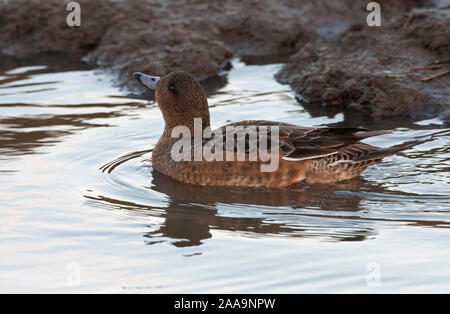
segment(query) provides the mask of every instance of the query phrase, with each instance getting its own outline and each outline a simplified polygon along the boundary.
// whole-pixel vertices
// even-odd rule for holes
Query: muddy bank
[[[450,20],[449,9],[424,7],[410,11],[400,11],[383,21],[382,27],[369,28],[365,22],[355,22],[347,30],[332,38],[320,37],[314,42],[307,43],[291,56],[288,62],[276,76],[279,81],[290,85],[302,96],[315,105],[359,110],[377,117],[382,117],[402,115],[417,118],[440,115],[445,121],[449,118],[450,96],[450,74],[434,79],[429,77],[449,70],[450,48]],[[434,65],[426,70],[421,66]],[[442,64],[434,64],[438,60]]]
[[[382,9],[383,27],[372,29],[365,24],[367,1],[299,0],[222,1],[216,0],[205,1],[189,0],[172,2],[147,0],[79,0],[82,10],[81,27],[68,27],[66,23],[66,2],[58,0],[39,1],[35,0],[4,1],[0,2],[0,51],[5,54],[20,56],[32,55],[39,52],[67,52],[111,70],[121,84],[137,88],[130,76],[135,70],[159,75],[178,70],[191,72],[200,79],[214,75],[226,68],[229,58],[236,57],[277,55],[292,57],[276,78],[282,82],[289,84],[298,92],[313,101],[328,105],[354,108],[377,116],[428,112],[435,115],[449,105],[448,76],[422,84],[421,78],[432,73],[408,72],[409,67],[427,64],[448,54],[448,8],[435,9],[440,2],[423,0],[381,1]]]
[[[190,72],[200,78],[216,74],[225,67],[227,62],[232,56],[255,55],[291,54],[295,50],[297,42],[309,41],[311,36],[311,31],[306,31],[302,23],[299,10],[294,11],[286,4],[278,5],[271,1],[200,1],[188,0],[175,2],[131,0],[83,0],[79,1],[82,10],[81,27],[68,27],[66,23],[67,10],[64,3],[59,0],[40,1],[17,0],[0,2],[0,50],[5,54],[28,55],[37,52],[62,51],[78,54],[93,62],[106,66],[118,74],[120,82],[125,82],[130,78],[129,74],[138,70],[161,75],[170,71],[181,70]]]

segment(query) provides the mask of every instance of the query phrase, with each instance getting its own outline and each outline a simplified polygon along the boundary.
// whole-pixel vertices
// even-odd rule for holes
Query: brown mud
[[[40,1],[34,0],[2,0],[0,4],[0,53],[22,57],[44,52],[65,52],[103,66],[117,76],[119,83],[132,86],[131,73],[138,71],[161,75],[171,71],[182,70],[190,72],[201,79],[215,75],[226,68],[231,57],[291,56],[277,76],[278,81],[291,85],[294,90],[314,104],[342,109],[355,109],[377,117],[400,115],[414,117],[442,115],[449,118],[449,75],[422,81],[422,79],[449,69],[449,63],[443,63],[441,68],[410,71],[410,68],[429,65],[437,60],[446,61],[450,60],[450,8],[447,0],[415,0],[381,1],[382,27],[369,27],[366,23],[368,1],[343,0],[339,1],[326,0],[234,1],[212,0],[157,1],[147,0],[79,0],[82,10],[81,27],[68,27],[66,23],[66,2],[55,0]]]
[[[432,75],[449,70],[450,44],[450,15],[448,11],[427,8],[394,15],[382,23],[382,27],[369,27],[363,22],[356,22],[343,32],[331,38],[321,37],[317,41],[306,44],[290,57],[289,61],[277,75],[278,81],[291,85],[294,90],[311,102],[324,106],[355,109],[380,117],[403,115],[414,117],[432,116],[448,111],[450,104],[450,75],[430,79]],[[441,64],[433,64],[440,60]]]

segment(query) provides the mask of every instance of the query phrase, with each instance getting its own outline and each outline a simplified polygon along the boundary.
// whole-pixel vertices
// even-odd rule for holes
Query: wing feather
[[[245,139],[245,152],[248,152],[259,147],[259,141],[265,140],[269,151],[271,148],[271,139],[279,146],[280,155],[284,160],[295,161],[318,158],[332,155],[338,153],[345,155],[347,161],[358,160],[360,161],[374,159],[368,155],[373,155],[373,157],[382,156],[383,153],[377,154],[374,153],[380,149],[358,142],[362,139],[383,134],[390,133],[385,131],[373,131],[361,128],[324,128],[302,127],[296,125],[279,122],[259,120],[248,120],[229,124],[211,132],[216,133],[222,138],[215,138],[204,141],[223,141],[223,145],[224,151],[231,148],[236,152],[237,150],[237,138]],[[233,127],[233,133],[237,135],[233,137],[234,143],[226,145],[226,141],[231,139],[226,135],[227,127]],[[271,134],[271,126],[279,126],[279,133],[277,138],[272,138],[276,135]],[[386,150],[383,154],[390,154]]]

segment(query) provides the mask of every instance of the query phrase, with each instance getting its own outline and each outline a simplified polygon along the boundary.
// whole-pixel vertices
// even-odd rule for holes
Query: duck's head
[[[206,94],[200,84],[195,80],[193,76],[185,72],[173,72],[161,77],[146,75],[138,72],[133,74],[137,81],[147,88],[155,91],[155,98],[164,118],[166,126],[165,131],[170,133],[173,128],[180,125],[187,126],[193,133],[194,118],[201,118],[203,128],[210,125],[209,111]]]

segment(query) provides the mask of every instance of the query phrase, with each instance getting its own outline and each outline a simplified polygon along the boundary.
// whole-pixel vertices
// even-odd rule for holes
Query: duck
[[[400,151],[405,147],[380,148],[361,142],[363,139],[388,133],[388,131],[376,131],[360,128],[316,127],[304,127],[283,122],[259,120],[248,120],[231,123],[211,131],[209,108],[206,93],[200,84],[191,74],[184,72],[173,72],[161,77],[136,72],[133,77],[146,88],[155,92],[156,103],[161,111],[165,124],[162,134],[152,152],[152,168],[162,174],[183,183],[205,186],[258,187],[282,188],[301,182],[312,184],[324,184],[338,182],[355,178],[368,167],[379,162],[384,158]],[[263,170],[263,166],[268,166],[270,161],[260,155],[250,155],[256,148],[263,146],[276,160],[274,169]],[[180,146],[180,138],[173,135],[181,128],[188,133],[187,138],[192,139],[195,132],[210,135],[190,142],[182,142],[188,146]],[[212,159],[205,156],[191,158],[199,148],[213,147],[210,151],[223,157]],[[174,150],[187,158],[174,158]],[[242,137],[242,129],[247,131]],[[242,141],[238,142],[239,134]],[[232,158],[222,158],[227,155]]]

